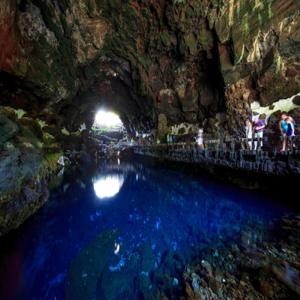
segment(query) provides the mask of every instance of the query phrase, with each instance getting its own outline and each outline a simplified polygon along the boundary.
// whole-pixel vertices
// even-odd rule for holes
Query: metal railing
[[[278,135],[267,135],[260,139],[253,138],[251,139],[243,138],[228,136],[224,136],[220,137],[216,135],[208,134],[203,134],[203,148],[206,149],[218,151],[228,151],[251,150],[261,150],[271,152],[277,152],[281,150],[282,144],[282,137]],[[296,136],[288,140],[287,151],[295,150],[296,149],[300,149],[300,137]],[[182,142],[176,143],[163,143],[159,145],[185,145],[196,144],[191,137],[189,141]]]

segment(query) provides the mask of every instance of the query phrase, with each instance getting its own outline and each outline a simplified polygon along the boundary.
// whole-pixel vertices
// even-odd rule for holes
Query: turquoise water
[[[275,204],[266,197],[256,193],[215,183],[179,172],[167,170],[158,166],[154,168],[139,163],[130,164],[117,161],[101,165],[95,172],[66,174],[63,184],[53,192],[47,204],[17,231],[9,236],[1,242],[0,282],[0,299],[161,299],[165,294],[171,299],[178,299],[184,290],[182,276],[185,266],[208,251],[218,258],[219,254],[216,249],[221,245],[237,245],[241,248],[255,247],[256,242],[268,238],[268,232],[273,220],[289,212],[289,208]]]

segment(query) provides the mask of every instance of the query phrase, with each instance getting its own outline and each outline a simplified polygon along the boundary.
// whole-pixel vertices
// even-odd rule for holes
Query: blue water
[[[155,169],[144,165],[115,162],[104,164],[93,174],[69,174],[59,188],[52,192],[49,202],[16,232],[1,242],[3,253],[0,264],[0,299],[161,299],[165,294],[172,298],[179,296],[182,290],[182,274],[185,267],[195,258],[200,257],[210,249],[216,258],[219,254],[217,250],[219,245],[236,245],[241,248],[254,247],[257,241],[268,238],[268,232],[273,220],[290,212],[289,208],[272,203],[268,198],[256,193],[211,182],[179,172],[167,170],[160,167]]]

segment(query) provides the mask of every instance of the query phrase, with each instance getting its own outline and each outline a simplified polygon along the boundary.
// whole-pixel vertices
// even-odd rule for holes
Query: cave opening
[[[98,140],[100,145],[112,146],[117,144],[121,141],[125,142],[127,135],[127,131],[120,117],[116,112],[106,109],[102,108],[102,109],[97,110],[95,115],[93,124],[91,128],[91,131],[94,137]]]
[[[105,130],[110,131],[115,130],[119,130],[123,128],[124,127],[122,122],[120,118],[116,113],[110,111],[102,110],[98,110],[95,116],[95,120],[93,126]]]

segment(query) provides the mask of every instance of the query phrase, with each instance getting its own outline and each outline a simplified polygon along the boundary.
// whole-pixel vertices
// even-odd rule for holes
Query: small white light
[[[120,244],[116,243],[115,242],[115,248],[114,253],[116,256],[119,252],[120,250]]]

